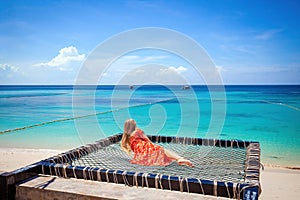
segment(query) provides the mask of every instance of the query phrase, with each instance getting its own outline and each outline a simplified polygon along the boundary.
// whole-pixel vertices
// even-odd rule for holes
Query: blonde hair
[[[130,143],[129,145],[129,140],[131,135],[136,129],[136,124],[135,120],[131,119],[129,119],[125,121],[124,126],[124,130],[121,142],[121,146],[125,152],[126,151],[129,154],[131,152]]]

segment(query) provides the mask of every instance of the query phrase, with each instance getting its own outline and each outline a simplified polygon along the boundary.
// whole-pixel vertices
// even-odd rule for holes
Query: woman
[[[181,157],[175,153],[160,146],[153,144],[150,140],[144,133],[142,130],[136,127],[136,122],[132,119],[128,119],[124,125],[124,132],[122,137],[121,146],[129,155],[132,150],[134,153],[134,158],[130,162],[134,164],[144,165],[149,166],[164,166],[168,165],[173,161],[177,161],[179,165],[184,165],[188,166],[193,167],[193,165],[190,161],[185,159]]]

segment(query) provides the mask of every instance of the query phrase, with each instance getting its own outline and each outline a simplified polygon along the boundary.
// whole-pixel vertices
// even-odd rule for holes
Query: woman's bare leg
[[[167,149],[164,149],[165,154],[170,158],[173,160],[177,160],[176,161],[181,158],[183,157],[181,157],[177,154],[174,152]]]
[[[167,156],[173,160],[177,161],[179,165],[186,165],[192,167],[193,167],[193,165],[190,161],[185,159],[174,152],[166,149],[164,149],[164,151]]]

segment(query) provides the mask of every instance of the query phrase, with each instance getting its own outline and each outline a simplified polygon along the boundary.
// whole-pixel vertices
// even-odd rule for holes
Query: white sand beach
[[[0,148],[0,158],[1,156],[0,163],[0,172],[7,172],[12,171],[17,169],[34,163],[50,157],[58,154],[64,152],[63,150],[42,149],[31,149],[11,148]]]
[[[262,193],[260,199],[272,200],[277,199],[288,199],[290,200],[295,199],[299,199],[300,183],[300,170],[294,170],[285,168],[275,167],[271,167],[267,166],[265,170],[261,172],[261,177]],[[33,163],[52,156],[65,151],[61,150],[35,149],[28,149],[6,148],[0,148],[0,172],[5,172],[12,171],[19,168]],[[199,199],[220,199],[200,195],[198,195],[202,197]]]

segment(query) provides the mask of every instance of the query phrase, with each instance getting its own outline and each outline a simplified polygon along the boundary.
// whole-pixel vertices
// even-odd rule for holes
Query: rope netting
[[[105,147],[88,154],[63,164],[68,164],[74,166],[80,166],[105,169],[121,170],[146,173],[152,173],[173,176],[179,176],[183,178],[199,178],[209,180],[213,180],[239,183],[244,182],[245,159],[246,155],[246,149],[241,148],[210,146],[189,145],[172,143],[157,143],[161,146],[175,152],[179,155],[189,160],[194,164],[194,168],[183,166],[179,166],[175,161],[168,166],[145,166],[132,164],[128,161],[133,158],[122,150],[119,143],[115,143]]]
[[[165,136],[148,136],[151,141],[189,160],[193,163],[194,167],[181,166],[174,162],[167,166],[144,166],[129,163],[132,157],[122,150],[120,146],[120,141],[123,134],[118,134],[69,151],[50,158],[41,162],[43,174],[54,175],[61,177],[67,177],[129,185],[130,186],[145,186],[158,189],[166,189],[203,194],[207,195],[220,196],[232,198],[241,198],[244,194],[256,200],[260,192],[260,184],[259,180],[260,168],[260,146],[258,142],[254,142],[235,140],[206,139]]]

